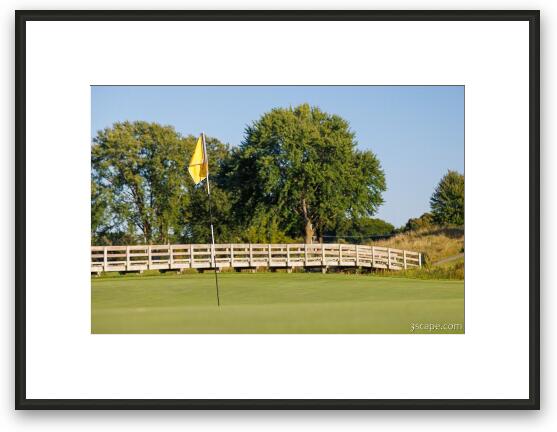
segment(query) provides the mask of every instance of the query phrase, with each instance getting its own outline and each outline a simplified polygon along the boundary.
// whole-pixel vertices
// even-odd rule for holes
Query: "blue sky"
[[[234,146],[242,143],[245,126],[260,118],[261,114],[275,107],[294,106],[303,103],[319,106],[322,110],[339,115],[348,121],[355,134],[360,149],[370,149],[378,156],[385,172],[388,190],[384,195],[385,202],[376,216],[399,227],[412,217],[416,217],[429,210],[429,199],[440,178],[450,169],[464,173],[464,87],[460,86],[92,86],[92,134],[119,121],[146,120],[174,126],[179,133],[197,135],[202,131]]]

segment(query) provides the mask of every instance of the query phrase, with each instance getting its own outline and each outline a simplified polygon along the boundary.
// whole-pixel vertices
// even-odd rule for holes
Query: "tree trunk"
[[[304,198],[303,197],[302,202],[302,210],[305,223],[305,243],[307,244],[311,244],[313,239],[314,232],[314,228],[310,218],[309,213],[308,206]]]
[[[306,220],[305,231],[305,243],[307,244],[311,244],[313,239],[314,231],[313,226],[310,220]]]
[[[140,228],[143,232],[146,242],[148,242],[150,245],[152,241],[152,236],[150,224],[149,225],[148,221],[144,221],[143,220],[142,225]]]

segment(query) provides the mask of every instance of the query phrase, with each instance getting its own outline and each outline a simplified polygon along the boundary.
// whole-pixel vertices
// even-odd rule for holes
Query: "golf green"
[[[217,308],[214,273],[154,276],[132,276],[92,278],[92,316],[91,331],[96,334],[115,333],[429,333],[464,333],[464,281],[424,280],[364,275],[305,273],[223,273],[219,275],[221,306]]]

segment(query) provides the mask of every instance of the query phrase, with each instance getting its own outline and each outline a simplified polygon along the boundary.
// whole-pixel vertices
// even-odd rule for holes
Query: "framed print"
[[[17,409],[539,409],[539,383],[539,11],[16,11],[16,375],[15,404]]]

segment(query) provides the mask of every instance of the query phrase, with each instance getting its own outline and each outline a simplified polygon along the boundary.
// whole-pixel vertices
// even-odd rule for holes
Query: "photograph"
[[[464,204],[464,115],[465,89],[464,85],[346,86],[252,86],[92,85],[91,90],[91,334],[464,334]]]
[[[15,408],[21,410],[315,410],[445,410],[540,410],[540,162],[540,26],[540,10],[145,10],[21,10],[15,12],[15,106],[12,113],[15,126],[14,242],[15,303]]]

